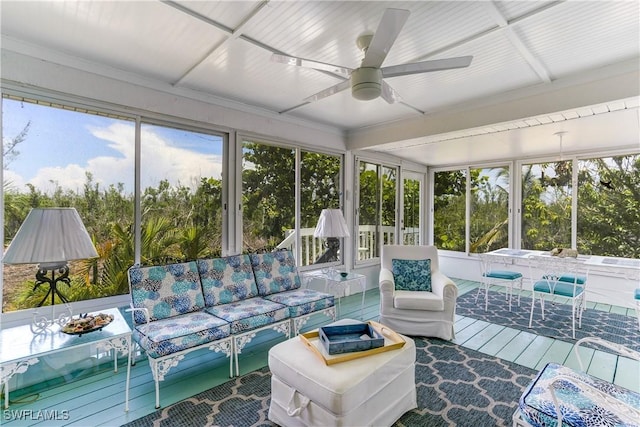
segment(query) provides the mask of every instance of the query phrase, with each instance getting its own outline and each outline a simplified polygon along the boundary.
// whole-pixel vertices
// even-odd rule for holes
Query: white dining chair
[[[545,318],[545,298],[556,300],[557,296],[571,301],[572,315],[572,336],[575,340],[575,325],[577,320],[579,329],[581,328],[582,314],[586,307],[586,291],[588,270],[580,260],[570,257],[544,256],[530,256],[531,275],[533,286],[533,291],[529,327],[532,327],[536,299],[539,299],[543,322]]]
[[[475,302],[477,303],[480,294],[484,290],[485,302],[485,306],[484,310],[487,311],[488,307],[488,291],[490,287],[496,285],[505,287],[506,297],[508,302],[510,312],[512,309],[513,289],[517,286],[519,290],[518,295],[518,306],[520,306],[520,295],[522,290],[523,280],[523,276],[520,272],[514,271],[509,269],[508,264],[511,263],[511,258],[499,255],[487,253],[479,254],[481,273],[481,277],[480,286],[476,294]]]

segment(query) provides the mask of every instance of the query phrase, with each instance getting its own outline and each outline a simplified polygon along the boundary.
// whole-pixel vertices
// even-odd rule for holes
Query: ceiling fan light
[[[381,95],[381,88],[379,84],[371,83],[364,83],[359,85],[352,88],[352,96],[356,99],[365,101],[375,99]]]
[[[362,100],[371,100],[380,96],[382,88],[381,89],[382,74],[379,68],[360,68],[353,71],[351,75],[352,95],[355,99]]]

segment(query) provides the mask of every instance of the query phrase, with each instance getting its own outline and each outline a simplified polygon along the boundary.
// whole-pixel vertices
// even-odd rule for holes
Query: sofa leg
[[[156,399],[155,408],[158,409],[160,408],[159,397],[159,382],[157,378],[156,377],[155,384],[155,397]]]

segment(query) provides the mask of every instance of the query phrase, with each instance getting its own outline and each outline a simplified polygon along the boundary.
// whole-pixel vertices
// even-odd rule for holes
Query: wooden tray
[[[330,355],[326,352],[322,344],[319,339],[319,334],[318,330],[308,332],[299,334],[301,341],[323,362],[327,365],[331,365],[377,354],[401,348],[405,345],[405,340],[393,330],[374,321],[367,322],[372,326],[374,330],[385,338],[385,342],[384,346],[368,350],[342,354]]]

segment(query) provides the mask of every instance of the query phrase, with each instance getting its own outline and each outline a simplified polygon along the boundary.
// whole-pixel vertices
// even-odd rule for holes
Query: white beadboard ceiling
[[[62,65],[69,58],[81,59],[72,65],[91,64],[91,71],[114,77],[114,71],[124,71],[146,79],[200,92],[221,103],[228,99],[252,109],[331,126],[344,132],[348,148],[382,151],[416,162],[434,166],[557,154],[559,149],[557,132],[565,132],[562,149],[567,153],[588,150],[638,147],[640,131],[638,109],[639,82],[634,80],[640,67],[640,3],[636,1],[347,1],[110,1],[104,0],[18,1],[4,0],[0,3],[2,50],[17,51],[28,44],[30,56],[44,51],[49,61],[58,54]],[[348,90],[309,104],[303,99],[340,82],[341,78],[329,73],[271,62],[271,53],[281,53],[357,69],[362,56],[354,41],[362,32],[375,30],[386,8],[408,9],[412,13],[384,62],[384,66],[467,55],[474,56],[469,68],[390,78],[386,81],[399,93],[403,102],[390,105],[383,100],[357,101]]]

